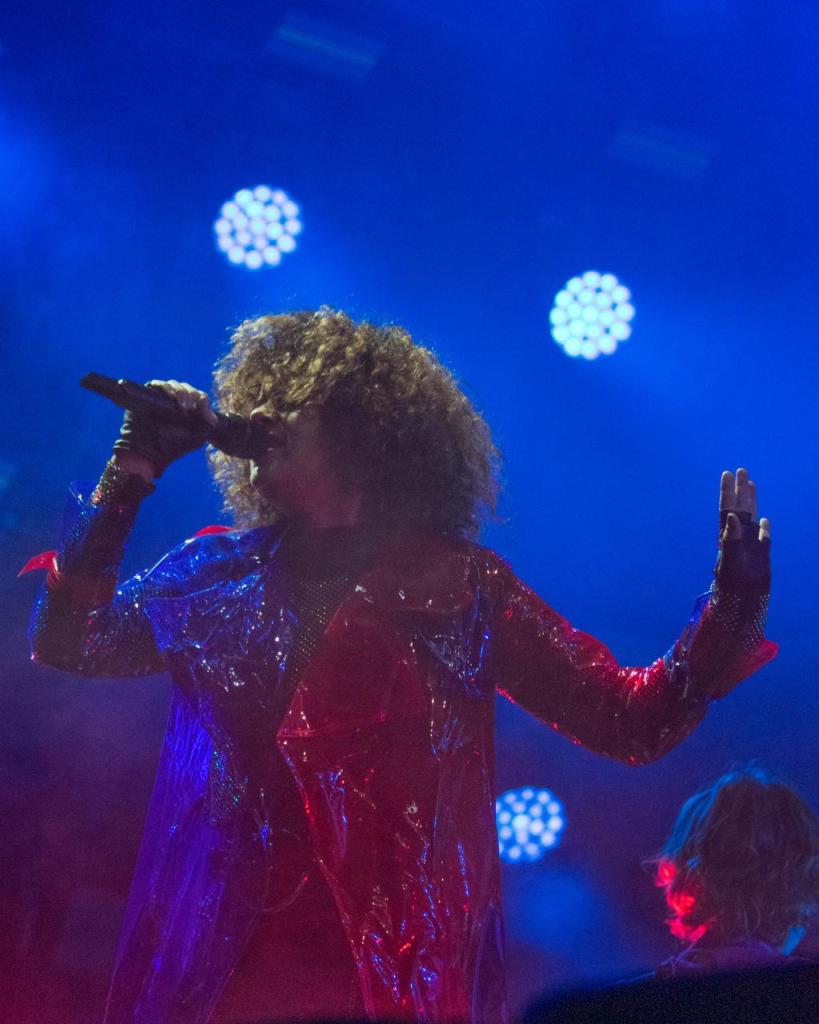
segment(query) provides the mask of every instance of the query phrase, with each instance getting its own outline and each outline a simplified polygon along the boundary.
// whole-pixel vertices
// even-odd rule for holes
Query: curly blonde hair
[[[221,410],[246,416],[264,402],[281,413],[309,404],[320,407],[328,441],[335,453],[342,481],[363,491],[369,516],[382,523],[410,525],[456,536],[475,536],[485,516],[496,508],[498,453],[486,423],[461,390],[454,377],[429,350],[415,343],[408,332],[399,326],[356,322],[344,313],[324,307],[319,310],[264,316],[243,322],[232,336],[230,350],[217,362],[214,374],[215,394]],[[249,483],[247,463],[214,450],[209,455],[214,479],[237,526],[254,526],[275,521],[277,513]]]
[[[657,884],[665,889],[666,900],[672,912],[669,924],[674,935],[687,940],[706,930],[726,941],[757,937],[778,944],[784,941],[790,927],[802,925],[819,910],[819,818],[792,788],[755,764],[736,768],[690,798],[681,810],[657,863]]]

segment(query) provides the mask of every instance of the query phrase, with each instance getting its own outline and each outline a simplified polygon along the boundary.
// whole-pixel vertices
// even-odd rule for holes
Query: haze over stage
[[[27,558],[52,547],[68,482],[96,478],[118,429],[119,412],[76,387],[89,367],[139,381],[173,377],[206,389],[231,327],[258,314],[330,304],[361,317],[404,324],[453,368],[495,431],[505,457],[501,515],[484,536],[549,603],[609,644],[622,662],[639,664],[667,648],[712,577],[718,472],[748,464],[764,487],[762,511],[774,520],[774,587],[767,630],[782,652],[765,671],[712,708],[698,732],[662,761],[636,770],[596,758],[501,703],[497,712],[497,792],[549,790],[563,807],[565,827],[538,861],[503,863],[511,992],[517,1008],[542,989],[631,976],[671,955],[660,898],[639,863],[662,841],[677,806],[692,790],[733,763],[760,756],[819,803],[814,734],[819,714],[815,642],[817,366],[814,305],[819,173],[819,10],[816,5],[656,0],[622,6],[595,0],[493,5],[454,0],[392,0],[217,3],[29,0],[0,18],[0,390],[6,421],[0,442],[2,714],[3,894],[10,902],[0,946],[9,979],[0,989],[0,1018],[74,1024],[99,1020],[165,720],[169,686],[163,678],[117,682],[80,680],[29,665],[25,636],[34,582],[14,578]],[[202,527],[225,521],[202,459],[192,456],[162,479],[159,500],[147,502],[125,562],[128,573],[143,568]],[[612,321],[584,319],[606,276]],[[572,280],[593,294],[561,322]]]

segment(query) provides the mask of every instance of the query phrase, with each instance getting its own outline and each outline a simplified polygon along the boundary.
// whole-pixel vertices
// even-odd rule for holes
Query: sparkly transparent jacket
[[[259,918],[276,866],[271,838],[283,823],[272,820],[257,765],[276,744],[293,775],[304,810],[312,853],[328,885],[351,949],[365,1007],[371,1018],[497,1024],[507,1021],[493,771],[494,698],[498,691],[577,743],[634,766],[659,758],[695,728],[709,704],[774,655],[775,646],[762,638],[765,594],[712,587],[669,652],[647,667],[621,667],[603,643],[575,629],[526,586],[494,552],[465,541],[418,535],[389,546],[343,595],[294,687],[284,688],[285,669],[299,625],[276,558],[283,530],[269,527],[196,537],[169,553],[153,569],[115,586],[117,569],[136,509],[75,498],[53,572],[35,607],[32,635],[35,660],[84,676],[125,677],[168,671],[175,685],[167,731],[125,919],[106,1018],[107,1024],[205,1024]]]

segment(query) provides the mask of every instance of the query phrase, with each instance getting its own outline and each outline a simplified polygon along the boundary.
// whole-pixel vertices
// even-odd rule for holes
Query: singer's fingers
[[[726,513],[735,507],[735,489],[734,476],[731,471],[723,471],[720,482],[719,510]]]
[[[208,422],[215,426],[218,421],[216,415],[211,406],[209,397],[205,392],[183,383],[180,388],[178,400],[187,411],[196,412]]]
[[[218,422],[216,414],[211,406],[209,396],[205,393],[201,391],[197,393],[197,409],[204,419],[213,426],[216,426]]]
[[[186,383],[175,380],[155,380],[148,381],[149,386],[161,390],[176,401],[180,408],[187,412],[197,412],[209,423],[215,426],[218,421],[215,413],[210,404],[209,396],[205,393]]]
[[[742,528],[740,520],[736,513],[730,511],[727,516],[726,525],[722,537],[723,541],[731,539],[740,539],[742,536]]]
[[[194,390],[191,386],[173,379],[167,382],[171,388],[171,393],[179,406],[186,412],[192,412],[195,408]]]
[[[179,382],[170,380],[151,379],[153,380],[148,381],[146,386],[162,391],[171,397],[176,398],[177,394],[177,390],[179,386]]]
[[[172,379],[166,380],[153,379],[149,381],[147,386],[161,391],[174,400],[180,408],[185,411],[189,411],[193,408],[193,404],[187,395],[187,386],[178,381]]]

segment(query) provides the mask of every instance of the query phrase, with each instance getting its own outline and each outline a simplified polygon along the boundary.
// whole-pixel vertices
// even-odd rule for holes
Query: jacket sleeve
[[[118,587],[117,582],[120,563],[137,513],[139,500],[150,488],[140,494],[138,483],[112,485],[98,485],[87,499],[80,487],[73,488],[61,541],[33,611],[30,634],[33,661],[63,670],[88,676],[122,677],[148,675],[164,669],[144,607],[152,585],[150,580],[138,575]]]
[[[668,654],[645,667],[622,667],[602,642],[574,628],[507,569],[501,569],[502,591],[494,623],[493,668],[499,689],[504,695],[577,743],[597,752],[633,765],[647,763],[662,756],[684,738],[702,718],[710,701],[723,695],[776,655],[776,645],[764,639],[763,632],[768,593],[753,587],[729,590],[715,582],[710,592],[698,600],[692,618]]]

